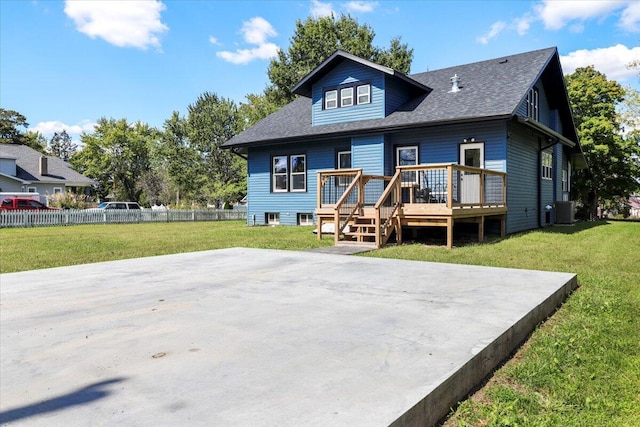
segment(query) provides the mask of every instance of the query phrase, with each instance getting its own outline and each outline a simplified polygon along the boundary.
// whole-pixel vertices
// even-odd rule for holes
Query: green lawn
[[[640,223],[620,222],[581,223],[572,227],[555,227],[512,236],[489,243],[469,245],[448,250],[441,247],[418,245],[391,246],[362,256],[408,259],[556,271],[577,273],[580,286],[551,318],[541,325],[515,355],[489,379],[483,387],[454,411],[446,424],[452,426],[640,426]],[[298,250],[333,244],[329,237],[319,243],[308,227],[248,227],[242,222],[109,225],[0,230],[0,273],[100,261],[238,246]]]

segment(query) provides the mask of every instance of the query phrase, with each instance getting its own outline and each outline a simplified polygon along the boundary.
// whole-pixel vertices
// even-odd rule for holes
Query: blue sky
[[[49,137],[56,131],[67,130],[76,141],[82,131],[91,132],[94,124],[100,117],[141,121],[160,128],[175,110],[185,115],[187,107],[205,90],[242,103],[246,94],[262,92],[269,82],[266,73],[270,58],[281,48],[287,49],[297,21],[311,16],[345,13],[372,27],[376,34],[374,45],[387,47],[392,37],[399,36],[415,51],[411,72],[420,72],[553,46],[558,46],[564,72],[569,73],[579,66],[594,65],[610,78],[640,90],[638,75],[624,66],[640,56],[640,1],[445,1],[242,1],[23,1],[1,0],[0,5],[0,107],[20,112],[27,117],[30,127]]]

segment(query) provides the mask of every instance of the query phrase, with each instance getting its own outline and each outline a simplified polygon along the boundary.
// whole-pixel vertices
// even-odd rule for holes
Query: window
[[[312,226],[313,224],[313,214],[309,213],[299,213],[298,216],[298,225],[308,226]]]
[[[334,109],[338,107],[337,98],[337,90],[331,90],[326,92],[325,93],[325,109]]]
[[[553,161],[553,157],[552,153],[548,152],[542,152],[542,179],[552,180]]]
[[[357,85],[353,84],[351,85],[347,85],[341,86],[337,89],[332,89],[324,91],[324,109],[326,110],[352,106],[356,105],[369,104],[371,101],[371,84]],[[356,93],[356,98],[354,101],[354,90]],[[340,96],[338,100],[338,89],[340,93]]]
[[[530,89],[527,95],[526,101],[527,107],[527,116],[539,122],[539,96],[537,88],[533,87],[535,88]]]
[[[264,215],[266,216],[265,220],[268,225],[279,225],[280,223],[279,217],[279,213],[278,213],[269,212]]]
[[[32,193],[37,193],[37,187],[28,187],[27,192]]]
[[[274,156],[272,162],[272,192],[301,192],[306,191],[306,155],[295,155],[285,156]]]
[[[357,101],[358,105],[366,104],[370,103],[370,85],[368,84],[366,85],[362,85],[357,87]]]
[[[296,155],[291,157],[291,191],[306,191],[306,155]]]
[[[63,193],[63,189],[60,187],[55,187],[54,186],[53,191],[54,194]]]
[[[273,158],[273,186],[272,188],[273,192],[286,192],[288,189],[287,181],[288,177],[288,160],[287,156],[277,156]]]
[[[408,146],[406,147],[396,147],[396,162],[397,166],[418,165],[418,146]],[[402,183],[418,183],[416,171],[410,171],[408,172],[402,172]]]
[[[351,151],[339,151],[337,154],[337,169],[351,169]],[[346,186],[350,184],[353,178],[349,176],[337,176],[337,186]]]
[[[341,107],[345,107],[352,106],[353,104],[353,87],[349,87],[347,88],[342,88],[340,92],[341,94],[341,99],[340,103]]]

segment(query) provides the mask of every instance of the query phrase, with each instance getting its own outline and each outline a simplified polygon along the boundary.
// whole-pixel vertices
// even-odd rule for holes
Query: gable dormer
[[[431,89],[399,72],[363,59],[342,51],[337,51],[304,78],[292,89],[293,93],[309,98],[312,106],[311,117],[312,125],[334,124],[386,117],[411,98],[428,93]]]

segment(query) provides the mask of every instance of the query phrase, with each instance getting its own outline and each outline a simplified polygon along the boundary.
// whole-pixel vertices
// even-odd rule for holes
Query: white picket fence
[[[191,210],[154,210],[145,209],[141,210],[109,210],[101,211],[69,210],[41,211],[0,211],[0,228],[7,228],[53,226],[89,224],[168,222],[209,221],[246,220],[246,209],[225,210],[221,209]]]

